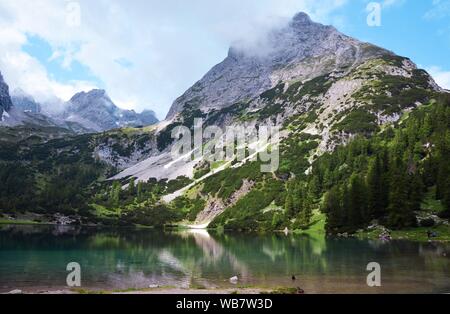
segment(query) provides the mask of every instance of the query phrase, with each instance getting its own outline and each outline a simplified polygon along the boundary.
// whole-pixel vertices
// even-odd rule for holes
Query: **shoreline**
[[[46,287],[36,287],[18,288],[7,291],[0,292],[0,294],[53,294],[57,295],[64,294],[87,295],[100,295],[109,294],[113,295],[144,294],[190,294],[197,295],[220,294],[296,294],[299,290],[296,288],[289,288],[283,287],[273,288],[251,287],[227,287],[205,288],[185,288],[169,286],[160,286],[162,287],[146,288],[112,289],[90,288],[78,288],[56,287],[52,288]]]
[[[11,284],[0,289],[0,294],[7,294],[13,292],[12,294],[75,294],[98,295],[125,294],[149,294],[207,295],[218,294],[231,295],[238,294],[242,295],[249,294],[283,294],[287,295],[300,294],[403,294],[449,294],[450,286],[429,282],[425,276],[415,277],[398,277],[393,274],[386,274],[380,287],[369,287],[366,282],[366,274],[342,276],[330,275],[308,275],[304,274],[293,281],[289,278],[279,277],[271,279],[270,282],[249,284],[245,283],[217,285],[191,285],[187,286],[177,285],[153,285],[129,288],[124,287],[114,287],[114,285],[99,285],[95,284],[72,288],[65,285],[42,285],[38,284],[22,287]]]
[[[389,290],[382,290],[375,288],[360,290],[347,287],[330,291],[325,291],[313,289],[304,291],[301,287],[294,288],[292,287],[274,287],[270,288],[254,287],[218,288],[191,288],[169,287],[148,288],[136,289],[132,288],[128,289],[114,289],[110,290],[98,289],[68,288],[55,288],[51,289],[39,288],[26,288],[0,292],[0,295],[16,294],[31,295],[271,295],[280,294],[285,295],[308,294],[312,295],[329,294],[402,294],[408,293],[430,294],[450,294],[450,291],[433,292],[429,290],[424,292],[403,290],[399,287],[401,289]]]
[[[431,228],[420,227],[401,230],[396,230],[392,231],[391,236],[393,241],[403,240],[424,243],[434,242],[445,243],[450,242],[450,225],[439,225]],[[154,229],[154,227],[138,225],[130,226],[115,226],[93,225],[63,225],[51,222],[36,222],[24,220],[10,221],[4,220],[0,220],[0,226],[51,226],[72,227],[95,228],[124,228],[147,229]],[[345,237],[333,236],[329,238],[344,239],[375,240],[379,240],[379,230],[368,231],[366,230]],[[299,236],[303,235],[314,236],[318,235],[320,236],[329,237],[321,230],[294,230],[289,232],[289,235],[295,235]],[[215,230],[213,229],[200,229],[183,227],[185,228],[168,228],[168,230],[189,230],[196,231],[203,230],[207,232]],[[438,237],[429,239],[426,235],[426,230],[437,231],[439,235]],[[265,234],[272,233],[277,234],[281,232],[273,231],[275,232],[268,232]]]

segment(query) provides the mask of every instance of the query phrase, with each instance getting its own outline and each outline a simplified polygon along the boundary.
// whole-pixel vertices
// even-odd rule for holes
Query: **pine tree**
[[[342,226],[343,222],[345,218],[342,214],[341,199],[341,192],[339,186],[334,186],[325,196],[323,205],[322,210],[327,215],[326,228],[328,231],[333,232],[339,231]]]
[[[433,124],[432,120],[431,115],[425,115],[423,123],[420,129],[420,135],[422,139],[423,140],[427,140],[432,133],[433,129]]]
[[[438,174],[437,185],[437,191],[436,193],[437,199],[441,199],[441,200],[446,212],[445,216],[450,218],[450,168],[449,161],[444,159],[440,161],[440,165]]]
[[[349,212],[349,226],[355,230],[360,227],[364,224],[364,217],[367,217],[367,191],[364,180],[358,175],[353,175],[350,180],[350,184],[349,197],[350,202],[348,210]]]
[[[292,217],[294,214],[294,205],[292,193],[289,189],[286,196],[285,205],[285,210],[286,214],[288,217]]]
[[[116,207],[118,207],[119,206],[121,190],[121,186],[119,182],[118,181],[114,181],[113,185],[112,185],[110,197],[112,205]]]
[[[273,215],[271,224],[271,228],[275,230],[277,229],[281,220],[280,217],[279,213],[275,212]]]
[[[301,185],[300,184],[296,184],[293,189],[292,198],[293,202],[293,206],[292,217],[296,215],[300,212],[301,212],[303,205],[303,190]]]
[[[413,211],[417,211],[421,209],[421,203],[423,198],[424,190],[424,185],[421,178],[419,174],[415,174],[409,175],[408,179],[409,179],[408,203],[408,210],[412,212]]]
[[[308,192],[316,199],[320,197],[321,193],[321,189],[319,180],[318,176],[313,176],[308,185]]]
[[[392,172],[390,189],[389,206],[389,212],[388,223],[390,227],[397,228],[403,228],[413,226],[415,223],[415,217],[413,211],[411,210],[408,198],[408,185],[406,168],[398,157],[394,160]]]
[[[311,219],[312,215],[311,207],[307,206],[305,206],[301,211],[298,216],[298,218],[297,218],[301,227],[306,227],[311,223]]]
[[[448,179],[450,175],[450,162],[448,161],[449,155],[446,158],[444,154],[446,153],[445,149],[442,149],[444,153],[440,153],[438,158],[437,158],[436,162],[440,163],[439,164],[437,172],[437,181],[436,179],[437,188],[436,195],[438,199],[442,199],[444,198],[447,191],[446,187]]]
[[[450,219],[450,176],[449,176],[446,181],[445,186],[445,191],[446,191],[443,195],[443,203],[446,213],[446,217],[449,217]]]
[[[385,197],[383,189],[384,189],[383,175],[382,171],[381,160],[379,156],[377,155],[374,161],[370,164],[368,173],[367,177],[368,197],[368,209],[370,218],[379,218],[384,214],[385,210],[384,205],[385,207],[384,197]]]
[[[135,178],[131,178],[130,183],[129,181],[128,192],[130,196],[134,196],[136,192],[135,183]]]
[[[139,202],[143,201],[144,200],[143,183],[142,181],[139,181],[137,185],[137,198]]]

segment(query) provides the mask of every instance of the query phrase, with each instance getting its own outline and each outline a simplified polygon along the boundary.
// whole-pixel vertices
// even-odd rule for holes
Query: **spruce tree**
[[[367,178],[368,196],[368,210],[370,218],[377,218],[381,217],[384,213],[385,209],[385,203],[384,199],[385,197],[383,189],[385,189],[383,179],[383,175],[382,171],[381,160],[378,154],[372,162],[369,167]]]
[[[113,185],[112,185],[110,197],[112,205],[116,207],[118,207],[120,202],[121,186],[121,185],[118,181],[114,181]]]
[[[288,190],[286,197],[285,204],[285,210],[286,214],[288,217],[292,217],[294,214],[294,205],[293,200],[292,191]]]
[[[320,197],[321,193],[321,189],[319,180],[318,176],[313,176],[308,185],[308,192],[316,199]]]
[[[294,216],[298,214],[298,213],[302,211],[303,203],[303,196],[304,198],[303,188],[300,184],[296,184],[294,188],[293,195],[292,194],[293,203],[293,207],[292,216]]]
[[[134,196],[136,192],[135,185],[135,178],[131,178],[130,183],[129,181],[128,192],[130,196]]]
[[[392,166],[392,173],[390,189],[389,206],[389,212],[388,223],[390,227],[397,228],[403,228],[413,226],[415,223],[415,217],[413,211],[411,210],[408,195],[409,186],[406,168],[399,157],[397,157]]]
[[[417,211],[421,209],[421,203],[423,198],[424,190],[424,185],[420,176],[417,172],[416,174],[410,174],[408,180],[409,178],[408,205],[408,210],[412,212]]]
[[[348,210],[349,212],[349,227],[354,230],[355,230],[363,225],[367,216],[367,190],[364,181],[360,175],[353,175],[350,180],[350,184],[349,197],[350,202]]]
[[[139,202],[143,201],[144,200],[143,183],[142,181],[139,181],[137,185],[137,198]]]
[[[326,228],[329,232],[334,232],[339,231],[342,226],[342,223],[345,217],[342,217],[341,204],[341,194],[339,186],[334,186],[325,196],[323,205],[322,210],[327,215]]]

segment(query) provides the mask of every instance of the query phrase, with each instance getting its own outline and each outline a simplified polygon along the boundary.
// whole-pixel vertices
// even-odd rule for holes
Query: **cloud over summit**
[[[225,57],[229,46],[234,42],[249,48],[260,48],[264,41],[264,35],[270,28],[284,23],[298,11],[305,11],[320,20],[325,20],[334,9],[343,5],[346,0],[302,1],[281,0],[215,1],[202,0],[188,1],[160,1],[136,0],[129,2],[117,0],[80,1],[36,0],[31,2],[26,0],[0,0],[0,26],[1,44],[0,67],[12,88],[19,87],[41,99],[53,94],[66,100],[76,92],[97,87],[105,88],[113,100],[123,107],[141,110],[145,108],[155,110],[159,117],[163,117],[173,101],[213,66]],[[45,62],[23,50],[29,36],[37,36],[50,45],[53,51],[52,56]],[[58,77],[59,71],[71,70],[75,61],[89,70],[93,77],[84,77],[62,82]],[[45,64],[50,62],[59,66],[50,68]],[[77,21],[77,7],[80,14]],[[104,85],[98,87],[98,80]]]

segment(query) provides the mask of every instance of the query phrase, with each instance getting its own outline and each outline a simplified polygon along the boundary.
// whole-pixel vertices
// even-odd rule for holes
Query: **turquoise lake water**
[[[24,226],[2,225],[0,229],[0,292],[20,289],[32,291],[66,289],[67,263],[74,262],[80,263],[82,289],[112,289],[147,288],[151,285],[199,289],[210,288],[261,287],[270,289],[280,287],[301,287],[308,293],[437,293],[450,292],[450,243],[419,243],[407,241],[393,241],[389,242],[349,239],[326,239],[322,237],[295,236],[291,235],[219,234],[199,230],[193,231],[167,231],[147,229],[105,229],[82,227],[44,226]],[[381,287],[368,287],[365,280],[369,272],[365,269],[370,261],[381,264]],[[236,286],[230,283],[229,277],[238,276],[239,280]],[[291,280],[294,273],[296,280]]]

